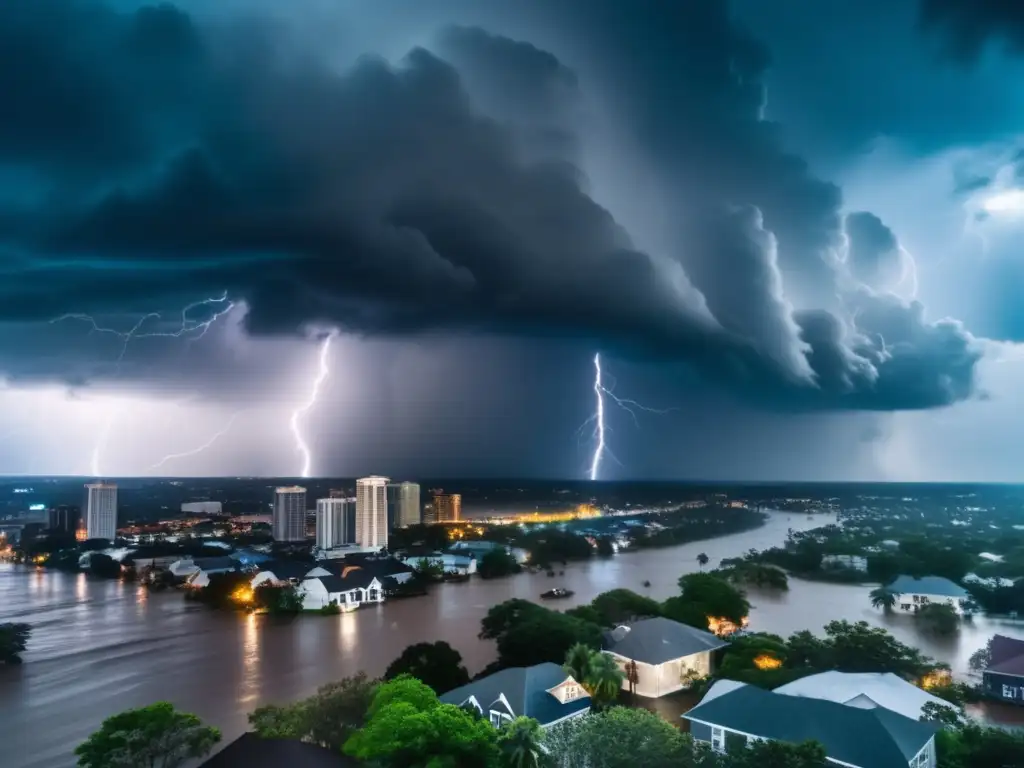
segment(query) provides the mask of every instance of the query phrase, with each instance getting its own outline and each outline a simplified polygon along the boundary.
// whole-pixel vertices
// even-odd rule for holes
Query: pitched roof
[[[252,733],[245,733],[201,764],[200,768],[237,768],[241,766],[248,768],[293,768],[298,765],[304,768],[346,768],[359,765],[358,761],[339,752],[299,741],[280,739],[263,739]]]
[[[930,703],[946,705],[945,701],[932,695],[892,673],[845,673],[834,670],[804,677],[775,689],[774,693],[829,701],[862,708],[869,708],[880,706],[915,720],[920,718],[925,704]]]
[[[314,566],[308,563],[292,560],[281,559],[268,561],[259,565],[258,572],[264,572],[269,571],[277,578],[282,580],[295,578],[300,579],[306,575]]]
[[[633,660],[650,664],[658,664],[705,651],[726,647],[728,643],[715,635],[662,617],[657,617],[638,621],[604,633],[603,649]]]
[[[513,716],[528,716],[545,725],[590,707],[590,698],[585,693],[575,700],[564,704],[547,691],[567,680],[568,676],[559,665],[548,662],[528,667],[508,668],[446,693],[439,698],[442,702],[461,706],[471,697],[475,698],[486,714],[494,703],[503,695],[511,708]]]
[[[822,744],[831,759],[863,768],[906,768],[907,764],[928,742],[939,728],[937,724],[915,720],[884,708],[864,709],[824,700],[778,694],[747,684],[700,703],[682,716],[688,719],[711,724],[735,731],[764,738],[792,743],[814,740]]]
[[[330,594],[345,592],[356,589],[366,589],[376,577],[374,574],[358,568],[354,568],[343,577],[339,576],[323,576],[305,580],[306,581],[319,581]]]
[[[214,557],[196,558],[191,562],[202,571],[221,570],[233,570],[238,567],[238,563],[235,559],[227,556],[221,557]]]
[[[999,673],[1024,676],[1024,641],[996,634],[991,640],[991,661],[985,671]]]
[[[379,578],[397,574],[414,572],[413,568],[392,557],[348,557],[340,560],[318,562],[317,566],[329,571],[335,575],[340,576],[351,569],[358,568]]]
[[[889,591],[900,594],[914,594],[935,595],[958,598],[964,598],[970,595],[962,586],[942,577],[932,576],[927,576],[920,578],[903,575],[885,587]]]

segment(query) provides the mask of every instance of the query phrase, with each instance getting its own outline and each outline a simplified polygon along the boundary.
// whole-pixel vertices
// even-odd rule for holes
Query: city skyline
[[[362,477],[385,468],[391,476],[718,480],[1019,481],[1024,412],[1017,404],[1024,367],[1024,323],[1015,288],[1024,283],[1024,140],[1020,20],[984,3],[866,1],[838,9],[761,0],[629,4],[614,0],[439,0],[410,9],[398,0],[353,4],[182,1],[153,8],[132,0],[0,5],[0,29],[18,29],[16,46],[0,34],[0,69],[33,59],[6,105],[23,119],[0,126],[0,473],[12,475]],[[225,63],[264,44],[268,34],[279,56],[257,58],[241,75]],[[91,96],[66,104],[52,97],[70,83]]]

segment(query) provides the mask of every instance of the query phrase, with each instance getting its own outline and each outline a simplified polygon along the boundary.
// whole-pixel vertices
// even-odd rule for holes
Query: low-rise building
[[[944,604],[954,608],[958,614],[962,613],[970,595],[962,586],[942,577],[928,576],[919,578],[903,575],[885,587],[887,590],[897,595],[895,610],[903,612],[917,612],[922,607],[929,604]]]
[[[477,559],[494,550],[503,549],[514,557],[519,564],[525,563],[530,558],[527,550],[495,542],[479,540],[463,541],[456,542],[450,547],[450,551],[459,554],[473,554]]]
[[[384,585],[381,579],[357,566],[351,566],[340,576],[320,576],[303,580],[298,589],[303,601],[303,609],[314,610],[326,607],[333,603],[343,610],[353,610],[367,603],[383,603],[385,599]]]
[[[629,690],[631,685],[628,665],[635,662],[634,691],[642,697],[657,698],[688,687],[690,679],[709,676],[713,668],[713,652],[730,644],[717,636],[663,617],[642,620],[617,627],[603,635],[602,650],[613,657],[625,673],[623,688]]]
[[[587,713],[591,702],[588,692],[557,664],[547,662],[529,667],[509,668],[472,682],[440,696],[441,702],[463,707],[472,707],[489,720],[496,728],[521,716],[534,718],[544,728]]]
[[[204,588],[209,585],[211,577],[218,574],[234,572],[239,570],[237,561],[232,558],[226,557],[214,557],[198,558],[190,562],[192,569],[186,577],[185,582],[187,586],[195,588]],[[185,565],[180,565],[182,561],[171,565],[171,573],[175,574],[175,566],[179,566],[179,570],[184,569]]]
[[[440,567],[446,574],[471,575],[477,572],[477,560],[472,554],[445,553],[430,553],[426,554],[405,556],[402,560],[404,564],[415,569],[424,561],[434,567]]]
[[[1024,641],[996,634],[992,639],[990,648],[991,658],[988,666],[983,672],[983,689],[987,695],[1005,702],[1020,705],[1024,704]]]
[[[932,768],[936,765],[935,734],[940,728],[937,724],[910,718],[881,706],[870,708],[802,696],[788,695],[729,680],[721,680],[714,684],[698,705],[682,716],[690,722],[690,732],[696,741],[707,743],[717,752],[729,752],[745,748],[750,740],[774,740],[795,744],[813,740],[822,745],[830,762],[851,768]]]
[[[804,677],[775,689],[774,693],[829,701],[866,709],[881,707],[915,720],[920,719],[924,713],[924,708],[928,703],[948,707],[948,702],[933,695],[915,685],[892,673],[845,673],[834,670]]]
[[[297,584],[309,575],[312,567],[309,563],[290,560],[273,560],[261,564],[251,580],[251,587],[255,588],[266,585],[279,586],[287,584]],[[331,575],[325,571],[323,575]]]

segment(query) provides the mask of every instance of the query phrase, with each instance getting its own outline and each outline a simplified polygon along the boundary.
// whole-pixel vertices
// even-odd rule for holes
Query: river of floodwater
[[[0,623],[19,620],[33,625],[31,640],[21,666],[0,667],[0,764],[5,768],[67,768],[74,764],[72,750],[110,714],[164,699],[222,729],[226,743],[246,729],[246,714],[262,703],[290,701],[313,693],[319,685],[362,671],[377,676],[411,642],[444,640],[460,651],[471,674],[494,659],[493,643],[477,639],[481,618],[491,606],[513,597],[535,599],[553,585],[575,590],[575,596],[556,605],[562,610],[587,601],[602,592],[622,586],[661,600],[677,593],[676,578],[697,569],[696,555],[706,552],[714,568],[720,559],[783,543],[788,529],[802,530],[835,522],[831,516],[772,513],[765,527],[712,540],[668,548],[631,552],[567,566],[564,575],[523,574],[505,579],[436,585],[428,596],[397,601],[333,617],[311,615],[285,619],[221,613],[184,600],[176,591],[152,594],[134,584],[92,579],[85,575],[0,564]],[[900,639],[964,673],[968,657],[995,632],[1024,638],[1024,624],[976,618],[951,639],[939,640],[919,633],[912,616],[886,616],[869,606],[869,586],[847,586],[791,579],[789,592],[774,594],[751,591],[751,628],[785,635],[805,628],[816,631],[832,619],[865,620],[884,627]],[[1020,710],[1000,710],[992,718],[1014,720]]]

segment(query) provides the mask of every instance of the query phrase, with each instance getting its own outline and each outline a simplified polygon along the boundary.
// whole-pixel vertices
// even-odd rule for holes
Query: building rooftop
[[[439,698],[443,702],[460,706],[473,697],[486,715],[493,704],[504,697],[515,716],[528,716],[545,725],[590,707],[590,698],[585,693],[575,700],[564,704],[548,691],[569,679],[560,665],[549,662],[532,666],[505,669],[444,694]]]
[[[935,595],[956,598],[965,598],[970,595],[962,586],[942,577],[928,576],[917,578],[911,576],[901,575],[886,587],[889,591],[900,594],[912,594]]]
[[[253,733],[245,733],[201,764],[200,768],[298,768],[348,768],[359,765],[358,761],[339,752],[299,741],[280,739],[263,739]]]
[[[604,633],[602,649],[639,662],[655,665],[704,651],[711,651],[728,646],[727,642],[713,634],[661,617],[643,619]]]
[[[774,693],[829,701],[867,709],[880,706],[915,720],[920,719],[925,703],[948,705],[945,701],[927,692],[892,673],[846,673],[835,671],[807,676],[775,689]]]
[[[997,634],[992,638],[991,647],[991,661],[985,671],[1013,675],[1024,676],[1024,641]]]

